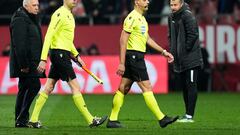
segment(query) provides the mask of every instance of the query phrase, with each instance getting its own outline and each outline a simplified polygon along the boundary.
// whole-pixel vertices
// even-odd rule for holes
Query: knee
[[[50,94],[53,90],[54,89],[54,85],[50,84],[48,84],[47,86],[46,84],[44,91],[45,89],[46,94]]]
[[[31,91],[33,91],[37,93],[38,93],[41,87],[41,84],[39,80],[38,81],[32,80],[33,81],[29,83],[29,86],[31,87],[29,87]]]
[[[119,91],[120,91],[125,95],[129,92],[130,88],[130,86],[127,86],[123,84],[122,83],[119,87]]]

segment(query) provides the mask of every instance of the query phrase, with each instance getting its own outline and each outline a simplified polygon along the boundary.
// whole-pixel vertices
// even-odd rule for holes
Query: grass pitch
[[[107,129],[105,126],[105,122],[101,127],[90,129],[82,116],[75,106],[72,99],[71,95],[61,96],[63,95],[50,95],[41,113],[40,118],[42,124],[47,128],[40,129],[14,128],[14,108],[16,96],[0,96],[0,135],[10,135],[14,134],[19,135],[23,134],[28,135],[56,135],[76,135],[74,134],[83,135],[85,134],[90,135],[149,135],[155,134],[162,135],[193,135],[197,134],[206,135],[240,135],[240,94],[236,93],[199,93],[195,117],[195,123],[175,123],[163,129],[159,126],[154,116],[147,107],[144,102],[142,95],[127,95],[120,113],[119,118],[122,124],[124,124],[125,128],[117,129]],[[165,95],[155,95],[162,111],[166,114],[172,116],[184,114],[184,105],[181,93],[172,93]],[[98,116],[109,115],[111,108],[113,95],[84,95],[85,100],[91,113]]]

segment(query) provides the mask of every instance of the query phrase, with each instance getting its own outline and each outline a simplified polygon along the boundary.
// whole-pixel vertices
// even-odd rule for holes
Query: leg
[[[109,119],[111,120],[109,121],[117,121],[118,119],[118,114],[123,103],[124,99],[124,95],[126,95],[129,91],[133,83],[133,81],[131,80],[126,78],[122,78],[119,86],[118,91],[116,91],[116,92],[113,99],[112,111]]]
[[[193,119],[194,112],[197,98],[197,78],[198,70],[194,68],[195,69],[186,70],[188,71],[183,72],[183,75],[182,80],[184,80],[184,91],[183,91],[185,106],[186,114],[181,118],[177,121],[180,122],[184,122],[182,123],[189,122],[194,122]]]
[[[152,87],[149,80],[145,80],[145,81],[138,82],[139,87],[142,89],[144,98],[146,103],[149,108],[153,113],[155,115],[159,122],[159,125],[163,128],[167,126],[167,125],[172,123],[176,121],[178,118],[178,116],[171,118],[173,117],[169,117],[163,114],[161,111],[155,98],[152,91]]]
[[[195,69],[188,70],[186,74],[186,83],[185,85],[188,93],[187,96],[187,104],[186,113],[187,115],[191,115],[193,117],[195,109],[195,107],[197,99],[197,83],[198,69],[194,68]]]
[[[24,96],[27,90],[27,87],[26,78],[19,78],[18,87],[18,91],[16,100],[15,109],[15,119],[16,123],[15,126],[17,127],[21,127],[21,125],[23,126],[27,123],[23,122],[17,122],[17,118],[18,118],[20,113],[22,109],[24,98]]]
[[[188,109],[188,103],[189,103],[187,86],[188,84],[187,85],[188,81],[187,83],[186,79],[188,76],[187,77],[187,72],[186,71],[182,73],[180,73],[180,79],[179,79],[182,85],[181,87],[183,92],[183,96],[185,108],[186,113]]]
[[[94,117],[92,116],[90,112],[89,112],[82,95],[80,91],[80,85],[78,83],[76,78],[74,79],[69,79],[68,83],[72,91],[73,95],[73,99],[75,104],[79,110],[83,115],[87,122],[89,126],[89,127],[93,128],[91,127],[96,127],[104,123],[104,122],[107,118],[107,116],[101,117],[103,118]]]
[[[154,114],[158,120],[159,120],[163,119],[165,115],[162,113],[154,96],[152,91],[152,87],[149,80],[145,80],[145,81],[138,82],[138,84],[141,89],[143,93],[144,98],[146,103],[149,108]]]
[[[38,99],[36,101],[32,114],[30,121],[31,123],[35,123],[38,122],[39,115],[41,110],[47,99],[49,94],[52,92],[57,81],[57,80],[49,78],[48,78],[44,88],[44,91],[40,92],[39,95]]]
[[[22,107],[23,99],[25,94],[26,88],[25,83],[26,85],[25,81],[25,78],[19,78],[18,87],[18,91],[16,100],[15,109],[15,121],[20,113]]]
[[[127,78],[124,78],[124,76],[121,80],[119,87],[114,96],[113,101],[112,108],[109,120],[107,124],[107,128],[118,128],[122,127],[122,126],[118,120],[118,115],[120,111],[121,107],[123,104],[124,99],[124,95],[126,95],[129,91],[133,83],[133,81]]]
[[[68,83],[72,91],[73,95],[73,99],[75,104],[81,113],[82,113],[88,124],[89,125],[91,124],[93,120],[93,116],[91,114],[88,110],[84,100],[80,91],[80,85],[78,83],[76,78],[72,80],[67,81],[69,82]]]
[[[38,93],[40,89],[41,86],[39,78],[26,78],[26,81],[28,85],[29,85],[27,90],[24,96],[24,99],[21,111],[18,117],[17,121],[22,122],[23,122],[27,123],[29,119],[29,109],[33,100]]]

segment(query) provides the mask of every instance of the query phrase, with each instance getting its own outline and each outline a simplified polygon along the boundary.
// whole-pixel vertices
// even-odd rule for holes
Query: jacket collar
[[[35,23],[38,24],[38,19],[39,19],[37,15],[29,13],[24,7],[20,7],[17,11],[15,15],[16,17],[21,16],[26,16],[24,17],[28,18]]]

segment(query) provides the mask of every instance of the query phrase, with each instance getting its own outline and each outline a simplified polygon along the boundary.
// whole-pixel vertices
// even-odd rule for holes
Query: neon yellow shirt
[[[52,49],[59,49],[69,51],[75,56],[79,55],[78,54],[78,52],[75,47],[73,43],[74,37],[75,22],[74,18],[72,14],[68,9],[63,6],[62,6],[54,12],[51,18],[51,22],[50,23],[46,34],[42,51],[41,56],[41,60],[46,60],[48,54],[49,48]]]
[[[127,46],[127,50],[134,50],[142,52],[146,52],[146,44],[148,36],[148,24],[144,16],[139,13],[135,10],[134,10],[125,18],[123,26],[124,31],[131,33],[129,37]]]

